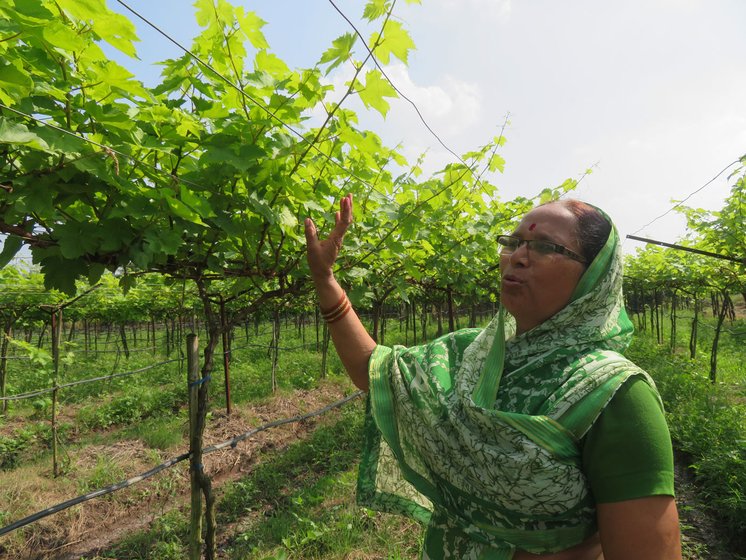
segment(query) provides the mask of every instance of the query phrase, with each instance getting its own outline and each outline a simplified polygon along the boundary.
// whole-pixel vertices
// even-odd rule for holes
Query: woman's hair
[[[563,199],[546,203],[549,204],[560,204],[570,211],[576,218],[576,234],[582,254],[588,264],[592,262],[604,246],[611,231],[612,226],[608,219],[595,207],[587,203],[574,199]]]

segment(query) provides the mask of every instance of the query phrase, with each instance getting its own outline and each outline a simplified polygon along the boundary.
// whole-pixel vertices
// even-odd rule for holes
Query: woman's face
[[[515,318],[518,334],[528,331],[554,315],[568,304],[574,290],[586,268],[584,264],[565,255],[557,253],[543,255],[529,249],[526,244],[522,244],[512,252],[502,252],[500,259],[501,281],[501,302]],[[560,204],[549,204],[535,209],[526,214],[512,235],[525,240],[542,240],[561,245],[577,253],[582,253],[575,234],[576,218],[570,211]]]

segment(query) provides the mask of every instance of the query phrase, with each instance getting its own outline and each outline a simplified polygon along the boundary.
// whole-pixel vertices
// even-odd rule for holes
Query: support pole
[[[59,476],[58,445],[57,411],[58,395],[59,353],[60,336],[62,323],[62,310],[53,310],[51,317],[51,323],[52,353],[54,373],[53,382],[52,405],[52,441],[53,463],[53,473],[54,477]]]
[[[220,303],[220,312],[222,336],[223,362],[224,370],[224,382],[226,406],[226,412],[229,416],[231,413],[230,378],[230,349],[228,337],[228,327],[225,308],[225,301],[221,296]]]
[[[197,427],[198,397],[199,387],[197,383],[200,379],[198,337],[194,334],[188,334],[187,339],[187,377],[189,393],[189,430],[190,452],[192,456],[190,463],[191,509],[189,547],[189,560],[199,560],[201,556],[202,540],[202,509],[201,490],[198,479],[198,473],[194,466],[195,449],[193,447],[194,442],[198,440]]]

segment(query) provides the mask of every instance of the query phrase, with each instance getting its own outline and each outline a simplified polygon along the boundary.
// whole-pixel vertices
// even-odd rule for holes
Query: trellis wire
[[[0,536],[2,536],[41,519],[97,497],[110,494],[133,485],[179,463],[189,458],[191,453],[183,453],[139,475],[78,497],[66,501],[21,519],[0,529]],[[260,432],[283,425],[297,422],[321,415],[334,409],[338,408],[363,395],[363,391],[358,391],[313,412],[267,423],[261,426],[252,429],[219,444],[212,445],[203,449],[203,454],[208,454],[229,447],[233,449],[241,442]]]
[[[179,42],[131,7],[122,0],[115,0],[122,6],[169,41],[180,49],[205,68],[221,79],[227,84],[262,110],[271,118],[278,122],[282,127],[287,129],[299,138],[311,148],[331,163],[338,167],[347,174],[374,190],[376,190],[371,184],[358,176],[333,158],[307,139],[302,133],[291,126],[275,115],[275,113],[265,106],[239,86],[235,84],[209,64],[185,47]]]
[[[711,179],[684,198],[666,211],[638,229],[630,235],[634,235],[653,224],[653,223],[662,218],[684,203],[693,196],[705,188],[713,182],[732,166],[737,164],[746,158],[746,153],[744,156],[730,163],[725,167]]]
[[[107,380],[131,375],[149,370],[167,364],[181,361],[180,357],[140,368],[135,370],[86,379],[59,385],[54,388],[47,388],[32,392],[10,396],[0,397],[0,402],[5,401],[20,400],[29,398],[52,392],[56,390],[103,380]]]
[[[399,96],[410,104],[414,109],[423,125],[445,150],[454,156],[461,163],[467,167],[470,167],[461,157],[442,141],[442,140],[426,121],[419,108],[410,98],[403,94],[389,77],[381,66],[374,53],[368,46],[365,39],[357,28],[341,9],[337,6],[333,0],[328,0],[333,7],[355,32],[370,55],[372,61],[384,77]],[[392,11],[396,3],[396,0],[391,5]]]
[[[72,382],[66,384],[58,385],[56,389],[60,389],[89,383],[97,381],[108,380],[131,375],[145,371],[174,362],[181,361],[180,357],[147,366],[134,370],[113,374]],[[39,390],[5,397],[0,397],[0,402],[7,401],[22,400],[53,392],[56,388],[47,388]],[[269,350],[275,347],[270,345],[266,346],[257,344],[248,344],[237,347],[234,347],[216,355],[232,354],[237,351],[249,348],[256,348]],[[315,347],[316,343],[309,343],[292,347],[278,347],[278,350],[290,351]],[[26,357],[21,357],[7,356],[5,360],[16,359],[30,359]],[[107,351],[98,351],[94,353],[118,352],[114,350]],[[147,351],[151,350],[149,347],[138,351]],[[259,334],[267,334],[266,330],[265,332]]]

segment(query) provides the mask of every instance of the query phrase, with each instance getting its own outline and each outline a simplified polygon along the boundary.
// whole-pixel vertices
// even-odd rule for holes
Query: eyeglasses
[[[582,256],[563,246],[555,243],[542,240],[528,240],[512,235],[504,235],[497,238],[498,243],[502,246],[501,253],[512,253],[518,249],[522,244],[526,244],[528,250],[542,256],[546,256],[555,253],[561,254],[584,264],[586,264],[586,260]]]

